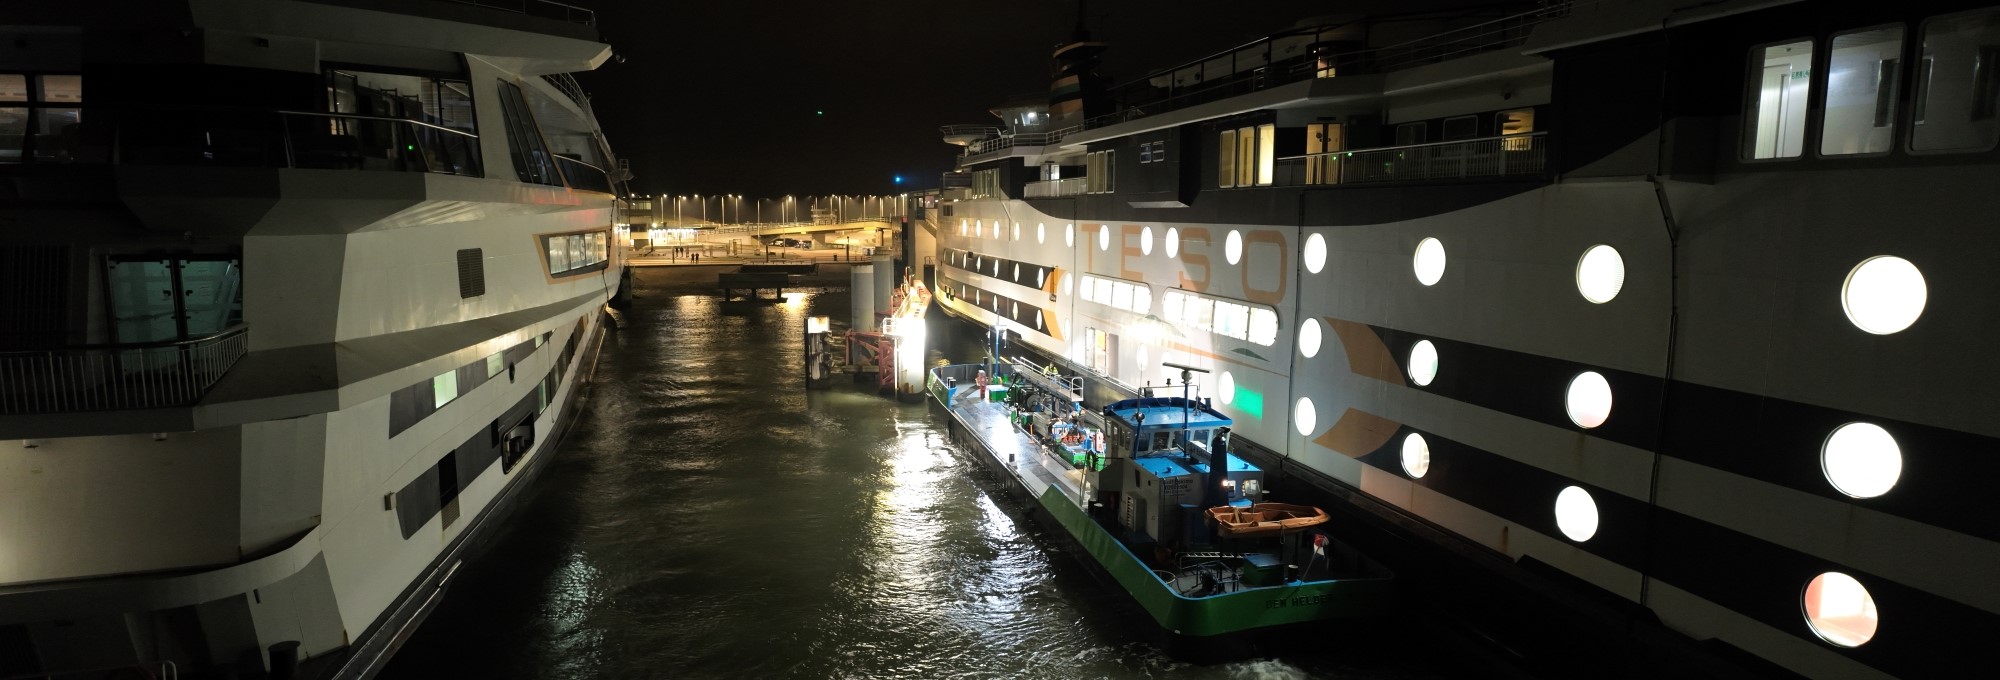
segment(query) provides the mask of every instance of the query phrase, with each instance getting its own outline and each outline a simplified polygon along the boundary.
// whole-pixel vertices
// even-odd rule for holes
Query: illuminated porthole
[[[1427,386],[1433,381],[1439,369],[1439,357],[1434,344],[1427,340],[1419,340],[1412,347],[1409,358],[1408,373],[1412,381],[1419,386]]]
[[[1074,247],[1075,233],[1075,225],[1072,223],[1066,225],[1066,230],[1065,237],[1066,247]]]
[[[1020,223],[1013,223],[1011,234],[1011,239],[1019,242],[1020,238],[1021,227]]]
[[[1896,333],[1912,325],[1921,314],[1927,301],[1927,287],[1921,272],[1908,260],[1892,256],[1876,256],[1863,261],[1851,270],[1842,288],[1843,308],[1852,323],[1866,332],[1881,335]]]
[[[1441,242],[1435,238],[1425,237],[1419,244],[1414,254],[1413,267],[1416,277],[1423,286],[1431,286],[1437,283],[1441,278],[1446,266],[1446,252]]]
[[[1555,504],[1555,512],[1558,528],[1565,536],[1574,541],[1581,542],[1589,540],[1597,531],[1599,523],[1599,514],[1593,499],[1587,491],[1577,486],[1570,486],[1560,491]]]
[[[1599,373],[1586,371],[1573,378],[1566,393],[1566,408],[1568,416],[1578,426],[1586,429],[1598,427],[1607,420],[1612,408],[1613,397],[1607,380]]]
[[[1178,254],[1180,243],[1180,237],[1177,228],[1169,227],[1166,232],[1165,237],[1165,253],[1168,259],[1176,258]]]
[[[1320,348],[1322,340],[1322,330],[1316,317],[1307,317],[1301,325],[1298,337],[1299,348],[1302,355],[1307,358],[1315,357]]]
[[[1020,311],[1018,301],[1011,301],[1011,311],[1010,316],[1016,318],[1020,316]]]
[[[1000,273],[1000,269],[1001,261],[997,259],[993,261],[993,276],[997,278]]]
[[[968,221],[964,220],[961,220],[960,231],[960,236],[966,236],[968,233]]]
[[[1411,433],[1405,439],[1401,449],[1401,463],[1405,472],[1412,478],[1421,478],[1427,473],[1430,463],[1430,450],[1424,437],[1416,433]]]
[[[1066,296],[1071,294],[1073,289],[1073,277],[1064,277],[1062,280],[1062,294]]]
[[[1848,648],[1857,647],[1869,641],[1877,631],[1879,615],[1871,594],[1856,578],[1840,572],[1825,572],[1811,579],[1802,596],[1802,606],[1807,623],[1815,634],[1830,644]]]
[[[1044,328],[1042,315],[1038,313],[1033,316],[1036,325],[1036,329],[1040,332]]]
[[[1233,265],[1238,263],[1242,256],[1243,250],[1243,242],[1241,234],[1238,230],[1231,230],[1227,235],[1225,242],[1225,256],[1228,263]]]
[[[1293,414],[1296,430],[1303,436],[1310,436],[1314,433],[1316,424],[1316,410],[1312,401],[1309,397],[1301,397],[1296,402]]]
[[[1150,255],[1153,247],[1153,232],[1150,226],[1142,227],[1140,238],[1141,238],[1140,248],[1141,246],[1142,255]]]
[[[1899,479],[1902,463],[1899,444],[1887,431],[1873,423],[1855,422],[1837,427],[1823,444],[1821,460],[1824,475],[1836,489],[1849,496],[1857,498],[1870,498],[1882,495],[1891,489]]]
[[[1323,235],[1316,233],[1308,236],[1304,246],[1302,259],[1309,273],[1315,274],[1320,273],[1325,264],[1327,256],[1327,247]]]
[[[1232,403],[1235,395],[1235,383],[1233,375],[1230,371],[1224,370],[1221,374],[1218,383],[1218,393],[1217,398],[1225,405]]]
[[[1615,249],[1607,245],[1595,245],[1586,250],[1578,263],[1576,271],[1576,285],[1581,295],[1590,302],[1600,304],[1610,301],[1621,291],[1625,276],[1625,268],[1621,257]]]
[[[1098,237],[1098,244],[1101,251],[1107,251],[1110,244],[1111,236],[1111,230],[1108,224],[1101,225]]]
[[[1020,281],[1020,266],[1018,262],[1014,264],[1012,271],[1012,280],[1017,283]]]
[[[1045,233],[1046,229],[1044,223],[1038,223],[1036,229],[1036,241],[1038,245],[1044,243],[1045,239]]]
[[[983,220],[981,221],[976,221],[975,224],[974,236],[976,237],[983,238]]]
[[[1043,287],[1046,283],[1046,272],[1044,268],[1038,267],[1036,270],[1036,287],[1038,288]]]

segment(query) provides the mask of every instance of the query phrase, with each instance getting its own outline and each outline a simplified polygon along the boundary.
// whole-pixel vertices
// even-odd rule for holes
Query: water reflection
[[[1428,672],[1354,665],[1345,659],[1311,657],[1200,668],[1170,661],[1141,638],[1146,615],[1094,581],[1017,518],[1020,509],[974,480],[974,463],[947,448],[944,430],[923,405],[900,405],[857,388],[807,393],[800,374],[802,318],[809,315],[847,316],[846,294],[808,294],[780,303],[724,303],[699,295],[644,298],[626,314],[626,328],[607,337],[592,400],[539,485],[491,548],[463,567],[447,598],[383,674],[388,678],[797,677],[921,678],[1292,677],[1434,677]],[[933,319],[931,359],[977,357],[979,334]]]

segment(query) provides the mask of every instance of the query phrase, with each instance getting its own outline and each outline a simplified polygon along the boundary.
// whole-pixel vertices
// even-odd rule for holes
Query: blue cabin
[[[1122,400],[1103,408],[1106,436],[1106,465],[1085,488],[1103,508],[1112,510],[1119,525],[1132,535],[1176,547],[1210,543],[1210,538],[1200,518],[1203,509],[1213,505],[1247,505],[1260,499],[1264,473],[1246,460],[1228,454],[1227,432],[1233,421],[1203,402],[1178,396]],[[1219,467],[1225,474],[1212,474]]]

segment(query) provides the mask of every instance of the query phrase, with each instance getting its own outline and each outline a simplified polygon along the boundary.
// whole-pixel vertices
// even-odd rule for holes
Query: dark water
[[[920,404],[900,405],[856,389],[806,393],[799,375],[801,319],[812,314],[847,316],[847,294],[833,291],[771,305],[723,304],[701,295],[642,297],[626,316],[626,328],[608,335],[589,404],[535,491],[489,548],[462,568],[446,599],[386,669],[384,678],[707,678],[1429,678],[1450,676],[1436,656],[1375,639],[1404,639],[1394,632],[1355,644],[1333,640],[1300,656],[1197,667],[1166,658],[1144,641],[1145,613],[1100,586],[1033,528],[1011,518],[968,460],[946,448],[942,425]],[[978,342],[932,319],[933,359],[974,360]]]

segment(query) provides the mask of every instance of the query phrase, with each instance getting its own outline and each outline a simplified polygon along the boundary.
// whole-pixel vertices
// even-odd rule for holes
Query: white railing
[[[1070,134],[1080,131],[1084,128],[1080,125],[1050,132],[1038,133],[1014,133],[1010,134],[1003,132],[998,136],[981,140],[967,145],[964,155],[969,156],[1015,147],[1036,147],[1057,144]]]
[[[1305,155],[1276,159],[1273,186],[1299,186],[1476,178],[1540,174],[1545,167],[1547,145],[1544,132],[1517,135]]]
[[[76,347],[0,353],[0,414],[16,415],[177,407],[196,403],[247,351],[246,327],[240,326],[209,337],[181,342]]]
[[[1026,198],[1039,198],[1084,195],[1087,184],[1087,178],[1081,177],[1053,180],[1037,181],[1026,184],[1024,194]]]

